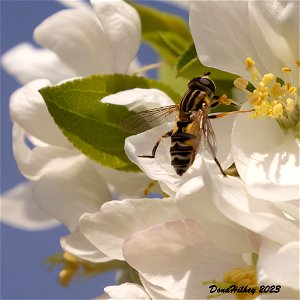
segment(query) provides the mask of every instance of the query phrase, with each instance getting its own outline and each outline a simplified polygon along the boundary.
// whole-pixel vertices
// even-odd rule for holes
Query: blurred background
[[[61,226],[51,230],[33,232],[16,229],[1,223],[1,299],[90,299],[102,294],[104,286],[113,285],[115,274],[111,272],[95,277],[74,282],[67,288],[61,287],[58,283],[59,268],[49,272],[42,260],[60,251],[59,239],[69,232]],[[1,55],[17,44],[25,41],[33,43],[32,35],[33,29],[47,17],[64,8],[61,4],[55,1],[47,1],[43,0],[37,1],[21,1],[1,0]],[[11,139],[12,123],[9,116],[9,97],[20,85],[15,79],[11,77],[1,68],[1,194],[25,180],[18,170],[12,152]],[[187,20],[188,14],[186,10],[166,1],[136,1],[145,5],[149,5],[163,11],[170,12],[182,16]],[[143,66],[157,61],[156,55],[148,46],[143,44],[138,54],[139,60]],[[150,76],[155,78],[155,72],[151,72]]]

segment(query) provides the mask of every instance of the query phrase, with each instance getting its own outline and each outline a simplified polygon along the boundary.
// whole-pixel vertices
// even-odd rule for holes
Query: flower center
[[[300,113],[299,87],[292,86],[290,79],[291,68],[285,67],[282,68],[282,77],[284,80],[276,78],[274,74],[270,73],[262,75],[256,67],[253,59],[249,57],[245,59],[246,70],[252,74],[252,82],[255,89],[251,91],[247,89],[248,81],[243,78],[237,78],[234,82],[235,87],[245,92],[249,102],[254,107],[254,113],[249,117],[254,118],[258,118],[267,117],[275,119],[284,130],[293,129],[297,138],[300,137],[300,125],[299,121]],[[300,66],[299,60],[295,63],[298,69]]]
[[[212,285],[216,286],[217,294],[213,296],[211,295],[207,298],[214,298],[222,295],[225,293],[227,294],[232,293],[236,299],[241,300],[247,299],[248,300],[255,299],[258,294],[258,291],[256,275],[256,268],[253,264],[243,268],[236,268],[229,271],[225,273],[223,277],[223,281],[219,281],[213,280],[208,282],[204,282],[203,284],[212,286]]]

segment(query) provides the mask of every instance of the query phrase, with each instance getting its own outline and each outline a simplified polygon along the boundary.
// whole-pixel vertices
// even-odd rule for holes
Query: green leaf
[[[139,171],[138,167],[129,161],[124,151],[124,143],[125,139],[129,134],[122,131],[119,125],[130,113],[124,106],[105,104],[100,101],[105,96],[125,90],[136,88],[156,88],[162,90],[172,98],[175,102],[179,102],[180,96],[167,86],[155,80],[149,79],[141,77],[117,74],[111,75],[96,75],[64,83],[57,86],[43,88],[39,91],[44,99],[49,111],[55,122],[72,144],[87,156],[105,166],[124,171]]]
[[[168,85],[168,86],[172,86],[173,89],[181,95],[182,95],[186,92],[188,80],[186,78],[180,77],[176,77],[176,71],[174,65],[173,65],[166,63],[161,66],[158,70],[158,77],[160,81]]]
[[[221,95],[225,93],[230,97],[231,97],[233,85],[233,81],[238,77],[237,75],[225,72],[214,68],[210,68],[205,66],[199,61],[196,50],[194,44],[190,44],[185,50],[182,54],[177,60],[176,64],[176,68],[177,76],[185,78],[189,80],[197,76],[201,76],[207,72],[211,72],[210,77],[216,84],[216,95]]]
[[[192,38],[189,29],[182,18],[172,14],[163,12],[153,8],[139,4],[131,3],[138,12],[140,16],[142,25],[142,34],[143,40],[149,44],[158,52],[161,57],[171,63],[174,63],[177,58],[182,52],[185,48],[187,43],[192,43]]]

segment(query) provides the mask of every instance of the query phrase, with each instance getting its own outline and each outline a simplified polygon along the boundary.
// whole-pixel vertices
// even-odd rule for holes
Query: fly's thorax
[[[209,106],[210,104],[210,99],[205,91],[198,89],[189,89],[185,94],[181,100],[179,109],[181,118],[185,118],[186,116],[192,112],[198,111],[202,109],[204,105],[205,106]]]

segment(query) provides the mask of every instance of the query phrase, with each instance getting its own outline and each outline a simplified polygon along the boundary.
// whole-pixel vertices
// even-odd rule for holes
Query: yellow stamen
[[[293,110],[295,105],[294,104],[294,100],[290,98],[287,98],[286,101],[286,108],[288,111],[292,111]]]
[[[244,78],[239,77],[241,78],[236,78],[233,83],[235,87],[241,90],[245,90],[248,84],[248,80],[247,80]]]
[[[282,70],[283,73],[287,73],[291,72],[291,69],[287,67],[283,67]]]
[[[255,266],[251,265],[244,268],[237,268],[225,273],[223,278],[224,282],[228,283],[235,284],[240,287],[246,285],[250,288],[254,288],[255,289],[255,293],[251,294],[252,293],[235,293],[236,300],[237,299],[255,299],[258,293],[257,281],[256,276],[256,270]]]
[[[292,86],[291,86],[288,91],[289,91],[290,94],[294,94],[297,90],[297,88]]]
[[[275,81],[276,79],[275,75],[271,73],[267,73],[269,74],[265,74],[262,79],[262,81],[264,84],[265,85],[271,84],[270,83],[271,81]]]
[[[254,60],[250,57],[248,57],[245,59],[246,69],[248,71],[252,71],[253,69],[253,67],[255,64]]]
[[[230,105],[231,104],[233,100],[229,98],[228,97],[226,94],[224,94],[217,100],[221,101],[219,102],[226,105]]]
[[[274,105],[272,113],[275,118],[281,117],[283,113],[283,108],[282,104],[278,103],[279,104]]]
[[[300,60],[297,60],[296,63],[297,66],[300,67]]]
[[[277,98],[283,95],[284,95],[285,91],[285,87],[282,87],[279,83],[275,83],[273,87],[272,87],[270,92],[271,96],[274,96],[272,97]]]

